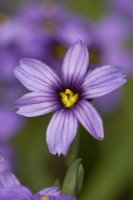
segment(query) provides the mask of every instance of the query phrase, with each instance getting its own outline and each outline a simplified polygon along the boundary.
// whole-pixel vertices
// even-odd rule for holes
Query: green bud
[[[84,175],[84,171],[83,167],[81,163],[81,159],[76,159],[78,160],[75,160],[69,169],[64,179],[62,186],[62,191],[64,194],[68,194],[73,196],[77,196],[81,190],[82,188]]]

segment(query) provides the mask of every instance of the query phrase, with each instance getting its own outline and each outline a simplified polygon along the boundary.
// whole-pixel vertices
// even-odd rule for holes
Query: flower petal
[[[13,169],[14,165],[14,158],[15,160],[14,155],[14,151],[10,145],[8,145],[10,144],[6,142],[2,142],[5,140],[2,141],[0,138],[0,174],[2,173],[6,170]],[[6,126],[6,123],[5,124]]]
[[[37,60],[25,58],[20,60],[20,64],[14,71],[15,76],[16,76],[23,85],[28,89],[32,91],[52,91],[58,88],[60,88],[60,81],[56,74],[53,70],[43,63]]]
[[[66,155],[68,149],[74,138],[76,134],[77,128],[77,120],[73,113],[68,109],[62,109],[58,111],[56,111],[56,112],[53,116],[48,126],[46,134],[46,138],[49,149],[52,154],[54,154],[58,153],[58,155],[62,154]]]
[[[104,135],[103,126],[102,120],[100,116],[96,110],[91,103],[90,103],[85,100],[81,100],[73,109],[73,111],[75,115],[77,118],[86,129],[94,138],[99,139],[103,139]]]
[[[0,194],[0,199],[3,200],[8,200],[6,199],[15,200],[31,200],[33,199],[33,195],[28,188],[25,187],[20,185],[15,185],[13,186],[8,188],[8,187],[3,189]]]
[[[60,106],[60,105],[56,98],[54,94],[53,95],[48,93],[36,92],[31,92],[21,97],[16,103],[15,107],[19,109],[18,110],[17,113],[24,116],[29,117],[39,116],[53,111],[59,108]]]
[[[83,91],[83,96],[88,99],[90,99],[100,97],[105,95],[118,88],[123,85],[126,81],[124,78],[124,76],[122,74],[122,69],[119,67],[107,65],[108,66],[103,66],[96,68],[93,70],[88,72],[81,87]]]
[[[12,137],[14,135],[19,131],[23,124],[24,123],[21,117],[20,117],[11,109],[10,105],[5,104],[4,107],[2,104],[0,107],[0,141],[5,141]],[[9,92],[7,97],[9,101],[10,100],[12,99],[9,96]]]
[[[55,187],[57,186],[53,187],[49,187],[45,188],[39,192],[37,194],[49,196],[56,196],[60,195],[60,192],[59,187]]]
[[[85,45],[84,46],[80,40],[79,40],[71,47],[70,47],[65,56],[63,63],[63,67],[62,71],[63,75],[63,79],[66,87],[70,88],[73,87],[77,87],[82,81],[86,73],[89,59],[87,47]]]
[[[56,197],[55,200],[75,200],[77,199],[69,195],[60,195]],[[52,200],[52,199],[53,198],[49,199]]]
[[[0,194],[1,192],[3,189],[3,188],[7,187],[11,187],[15,185],[20,185],[20,183],[17,178],[16,178],[14,174],[13,174],[7,170],[6,170],[2,173],[0,173]]]

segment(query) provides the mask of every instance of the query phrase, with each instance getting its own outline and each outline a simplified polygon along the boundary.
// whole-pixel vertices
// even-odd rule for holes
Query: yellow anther
[[[70,89],[66,89],[65,92],[67,94],[71,96],[73,95],[73,93]]]
[[[40,198],[42,199],[40,200],[48,200],[50,199],[46,196],[44,196]]]
[[[65,92],[60,92],[61,99],[62,103],[66,106],[64,107],[70,108],[71,107],[77,102],[79,94],[78,93],[74,94],[70,89],[66,89]]]

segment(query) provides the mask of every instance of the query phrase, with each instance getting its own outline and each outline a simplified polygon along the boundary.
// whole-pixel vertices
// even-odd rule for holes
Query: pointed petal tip
[[[30,58],[20,58],[19,62],[19,66],[22,67],[23,64],[28,64],[29,65],[31,61],[31,65],[33,62],[38,62],[44,64],[42,62],[36,59]]]
[[[104,137],[104,132],[103,123],[101,118],[99,114],[95,108],[92,104],[85,100],[80,101],[76,108],[74,109],[73,110],[73,111],[75,115],[80,122],[84,127],[94,138],[98,140],[102,140]]]
[[[79,38],[76,43],[81,44],[83,44],[81,40]]]
[[[124,76],[123,80],[123,84],[127,83],[127,78],[126,80]]]
[[[118,88],[127,83],[127,81],[122,75],[120,82],[120,84]],[[117,88],[116,87],[116,89],[117,89]]]
[[[81,41],[83,40],[79,39],[74,43],[75,47],[77,45],[82,46],[80,47],[87,46]]]
[[[66,150],[65,152],[59,151],[53,151],[49,149],[50,153],[53,155],[58,156],[58,158],[62,156],[66,156],[67,152]]]
[[[100,137],[98,137],[98,140],[104,140],[104,136]]]
[[[15,72],[16,70],[16,69],[21,67],[24,62],[25,64],[25,61],[31,61],[36,59],[28,58],[20,58],[18,62],[18,64],[14,70]]]
[[[106,66],[101,66],[97,68],[92,71],[89,71],[89,72],[85,78],[84,83],[83,81],[82,88],[84,89],[86,96],[85,98],[88,99],[96,98],[101,97],[117,89],[123,85],[127,82],[126,77],[127,76],[123,74],[123,71],[121,67],[117,66],[109,65],[104,65]]]
[[[23,112],[22,114],[20,110],[17,106],[16,110],[16,114],[26,117],[30,117],[29,116],[24,114]]]
[[[63,153],[59,152],[57,153],[56,153],[58,157],[58,158],[62,156],[62,155],[65,156],[67,155],[65,154],[62,152]]]
[[[72,112],[67,111],[63,109],[56,111],[51,119],[46,132],[46,139],[47,143],[50,153],[55,155],[58,154],[58,157],[62,155],[61,154],[65,156],[67,154],[69,147],[73,141],[75,137],[77,130],[78,122],[76,118]]]
[[[82,40],[79,39],[71,46],[84,49],[86,46],[82,41]]]
[[[4,159],[5,160],[2,154],[0,154],[0,163],[4,163]]]
[[[16,112],[17,113],[18,108],[16,104],[12,107],[12,110]]]
[[[19,108],[16,108],[16,113],[20,115],[22,114],[19,112]]]
[[[31,60],[36,60],[36,59],[24,57],[19,59],[19,63],[23,62],[24,61],[28,61],[26,60],[30,61],[29,60],[33,61]]]
[[[16,114],[19,109],[19,103],[18,105],[19,101],[18,99],[14,104],[12,108],[12,110],[16,112]]]
[[[111,66],[117,68],[121,73],[121,77],[126,80],[127,74],[125,74],[123,68],[119,66]]]
[[[103,140],[104,139],[104,135],[103,122],[102,124],[101,131],[98,132],[100,133],[99,135],[97,131],[97,135],[93,135],[94,138],[98,140]]]
[[[89,56],[89,54],[86,45],[83,44],[81,40],[77,40],[68,50],[66,53],[65,57],[64,57],[62,69],[63,80],[65,83],[66,87],[78,87],[83,80],[88,68]]]
[[[17,73],[19,66],[18,64],[13,71],[13,72],[15,76],[16,77],[17,77]]]

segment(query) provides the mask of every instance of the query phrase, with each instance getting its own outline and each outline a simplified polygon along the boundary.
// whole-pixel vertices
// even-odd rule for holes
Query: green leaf
[[[65,194],[74,195],[72,196],[77,196],[81,190],[82,188],[84,175],[84,171],[83,167],[81,163],[81,159],[78,159],[74,161],[72,165],[69,169],[64,179],[62,187],[62,192]]]

